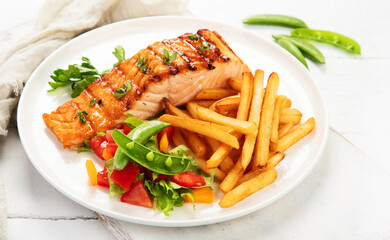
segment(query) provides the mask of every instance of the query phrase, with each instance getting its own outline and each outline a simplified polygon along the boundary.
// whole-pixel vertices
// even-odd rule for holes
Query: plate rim
[[[222,217],[215,216],[204,219],[176,220],[154,219],[140,219],[136,217],[126,215],[125,217],[112,211],[97,208],[89,204],[67,192],[64,188],[56,184],[50,177],[45,174],[43,170],[34,159],[31,153],[28,149],[21,120],[23,104],[18,104],[17,111],[17,123],[19,136],[24,150],[30,161],[43,178],[53,186],[57,190],[73,201],[87,208],[114,218],[133,223],[152,226],[167,227],[182,227],[206,225],[230,220],[244,216],[259,210],[270,205],[289,193],[309,175],[317,164],[325,148],[329,133],[329,120],[327,106],[323,95],[317,83],[307,69],[304,69],[318,94],[317,98],[323,107],[323,117],[324,133],[321,141],[321,145],[310,165],[305,172],[301,175],[283,191],[266,200],[261,204],[254,205],[237,212],[231,213]],[[244,28],[212,20],[183,16],[151,16],[125,20],[101,26],[86,32],[68,41],[48,55],[36,68],[30,76],[25,85],[24,89],[29,88],[31,81],[29,81],[50,59],[54,55],[69,44],[87,36],[93,32],[100,31],[117,25],[149,21],[154,21],[162,19],[177,21],[182,19],[227,27],[236,31],[243,31],[264,41],[276,45],[275,43]],[[299,64],[300,68],[304,68],[298,60],[280,48],[277,51],[289,60]],[[25,95],[23,90],[18,103],[23,103]]]

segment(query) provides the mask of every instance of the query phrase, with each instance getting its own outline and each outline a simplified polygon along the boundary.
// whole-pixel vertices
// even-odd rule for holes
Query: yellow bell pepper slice
[[[96,186],[97,184],[97,171],[94,164],[91,160],[87,160],[86,163],[86,167],[89,179],[92,186]]]
[[[213,193],[212,189],[209,187],[205,187],[201,188],[198,188],[192,189],[194,197],[195,203],[212,203],[214,202]],[[185,202],[192,202],[192,201],[187,195],[185,198]]]
[[[169,143],[168,139],[167,134],[165,131],[164,133],[160,140],[159,147],[161,152],[166,153],[168,152]]]

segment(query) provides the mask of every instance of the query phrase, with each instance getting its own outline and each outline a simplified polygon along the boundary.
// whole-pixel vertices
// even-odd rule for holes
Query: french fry
[[[237,91],[230,89],[225,89],[219,88],[215,89],[209,88],[205,88],[207,89],[204,89],[200,92],[197,94],[195,98],[199,100],[217,100],[226,97],[230,96],[238,94],[237,93]]]
[[[263,88],[264,72],[261,70],[256,70],[254,80],[254,86],[252,95],[251,106],[249,116],[249,121],[254,122],[258,127],[260,120],[260,114],[263,98]],[[257,128],[256,130],[251,133],[246,135],[244,144],[242,148],[242,153],[241,157],[243,169],[246,169],[252,158],[253,151],[255,146],[258,132]]]
[[[289,131],[293,128],[294,124],[293,122],[290,122],[286,124],[281,124],[279,128],[279,132],[278,134],[280,139],[282,137],[289,132],[291,132]]]
[[[299,124],[301,120],[302,116],[302,115],[283,114],[283,112],[280,116],[280,120],[279,118],[280,124],[287,124],[291,122],[295,125]]]
[[[204,136],[210,137],[220,141],[234,148],[239,148],[239,144],[236,137],[222,130],[215,127],[211,126],[211,124],[200,120],[194,119],[184,118],[165,114],[160,116],[159,120],[169,123],[174,126],[198,133]]]
[[[229,82],[229,86],[234,90],[239,91],[241,91],[241,83],[243,83],[239,80],[235,78],[231,78],[227,81]]]
[[[211,169],[207,169],[206,166],[206,161],[195,156],[195,155],[190,149],[188,153],[188,155],[194,158],[195,162],[196,162],[198,167],[204,172],[208,174],[209,174],[212,172],[214,172],[218,180],[221,181],[225,178],[226,174],[218,168]],[[179,130],[180,129],[175,128],[175,131],[173,137],[173,142],[175,146],[184,145],[186,146],[187,145],[184,139]]]
[[[181,129],[182,135],[184,135],[184,137],[188,139],[187,143],[188,143],[189,148],[193,151],[198,158],[202,158],[204,157],[207,150],[206,145],[204,144],[202,139],[195,133],[187,130]],[[167,98],[164,98],[163,101],[164,107],[165,105],[165,110],[172,115],[187,118],[191,118],[191,116],[187,113],[173,105]]]
[[[302,116],[302,113],[297,109],[286,108],[282,108],[281,113],[283,115],[297,115]]]
[[[243,73],[243,77],[241,87],[240,98],[240,102],[237,114],[237,119],[240,120],[246,121],[248,119],[248,115],[250,107],[250,103],[252,96],[252,91],[253,83],[251,80],[253,77],[251,73],[245,72],[247,73]]]
[[[215,106],[216,110],[220,113],[227,112],[234,110],[237,110],[240,102],[240,97],[238,94],[237,96],[233,96],[221,99],[217,101],[216,100]]]
[[[191,101],[186,104],[186,108],[189,113],[192,117],[192,118],[197,119],[198,119],[197,108],[199,106],[197,102],[193,101]]]
[[[244,134],[248,134],[251,133],[256,130],[257,126],[255,123],[236,119],[227,117],[215,112],[211,111],[210,109],[204,108],[199,106],[198,108],[197,106],[198,115],[199,119],[223,125],[229,126],[235,129],[235,130]]]
[[[286,97],[284,96],[277,96],[275,103],[275,107],[274,111],[273,118],[271,126],[271,135],[270,139],[271,143],[273,143],[277,144],[279,138],[278,136],[278,132],[280,119],[281,107],[284,102],[286,99]]]
[[[286,100],[283,102],[282,107],[283,108],[290,108],[292,104],[291,99],[290,99],[286,97]]]
[[[220,207],[225,208],[230,207],[241,201],[252,194],[256,192],[269,185],[275,181],[277,177],[277,173],[275,169],[270,169],[269,171],[263,172],[249,180],[239,185],[232,190],[226,193],[222,198],[219,203]]]
[[[256,176],[262,172],[266,171],[273,168],[283,160],[285,156],[285,153],[282,153],[278,152],[268,160],[267,166],[264,168],[256,168],[256,169],[244,174],[239,180],[237,183],[237,185],[239,185],[244,182]]]
[[[271,126],[273,115],[275,103],[276,96],[279,84],[279,77],[274,71],[270,76],[268,80],[267,86],[265,92],[261,114],[259,128],[255,150],[252,168],[253,169],[264,166],[267,162],[268,158],[271,130]]]
[[[281,152],[283,152],[298,141],[311,132],[315,126],[315,118],[311,118],[306,121],[306,122],[299,126],[291,132],[279,139],[279,142],[276,151]]]
[[[194,101],[190,101],[193,102],[200,106],[208,108],[209,107],[216,101],[214,100],[198,100]]]
[[[244,170],[242,166],[242,163],[241,156],[234,165],[234,166],[225,177],[223,181],[222,181],[220,185],[220,189],[225,193],[229,192],[232,188],[233,189],[240,178],[244,173],[245,170]]]
[[[206,166],[208,167],[206,168],[215,168],[219,166],[220,166],[220,169],[226,173],[228,173],[232,168],[234,164],[233,160],[228,155],[224,155],[225,153],[223,152],[225,148],[232,148],[229,146],[224,144],[220,144],[219,142],[214,139],[205,137],[207,138],[205,138],[213,152],[214,152],[212,156],[207,162]],[[229,153],[230,149],[226,152]],[[218,159],[216,156],[213,155],[218,155]],[[234,133],[232,134],[236,136]],[[219,153],[216,152],[220,151],[219,152]]]

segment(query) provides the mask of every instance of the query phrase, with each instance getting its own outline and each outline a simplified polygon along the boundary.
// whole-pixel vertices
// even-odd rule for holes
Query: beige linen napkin
[[[0,135],[6,135],[8,130],[6,130],[12,111],[16,105],[20,94],[27,79],[42,60],[46,58],[51,52],[74,37],[84,32],[102,25],[117,21],[136,17],[157,15],[176,14],[180,14],[184,12],[186,8],[186,2],[182,0],[46,0],[43,5],[41,11],[34,27],[30,32],[25,34],[21,33],[17,34],[13,33],[12,30],[4,33],[0,37],[2,44],[0,52]],[[21,28],[15,28],[16,31]]]
[[[37,66],[43,60],[52,52],[60,46],[76,36],[82,33],[105,24],[136,17],[172,14],[182,14],[186,9],[187,5],[185,1],[181,0],[46,0],[43,4],[42,8],[35,23],[27,23],[22,26],[18,26],[0,34],[0,42],[2,43],[0,47],[0,135],[7,135],[7,127],[11,114],[17,103],[24,84]],[[6,239],[6,209],[4,189],[0,178],[0,240]]]

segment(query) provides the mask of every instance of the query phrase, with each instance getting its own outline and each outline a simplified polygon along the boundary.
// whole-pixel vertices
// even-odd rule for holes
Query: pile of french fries
[[[190,148],[189,155],[193,157],[197,163],[198,167],[208,174],[212,171],[220,182],[220,188],[224,194],[218,205],[223,208],[230,207],[254,193],[274,182],[277,177],[276,165],[285,158],[284,151],[311,132],[315,125],[314,117],[301,124],[302,113],[298,110],[291,108],[291,100],[285,96],[277,94],[279,83],[279,76],[274,72],[269,76],[266,87],[264,89],[264,72],[256,69],[254,77],[250,72],[243,73],[242,80],[229,79],[230,89],[205,89],[198,94],[195,100],[188,102],[185,109],[178,109],[166,99],[163,101],[166,113],[158,119],[175,126],[173,141],[176,146],[183,144]]]

